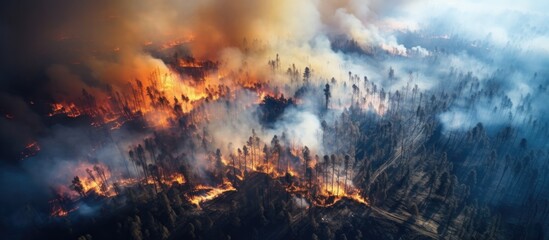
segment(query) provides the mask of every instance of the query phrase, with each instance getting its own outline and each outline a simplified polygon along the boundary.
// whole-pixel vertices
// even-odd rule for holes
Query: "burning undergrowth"
[[[123,198],[129,188],[146,188],[157,193],[168,191],[173,184],[186,186],[180,197],[198,206],[202,202],[211,200],[224,192],[238,190],[239,184],[249,173],[260,172],[283,181],[288,192],[315,206],[328,206],[346,197],[366,204],[365,196],[353,185],[352,159],[336,156],[326,163],[319,155],[325,151],[316,138],[320,127],[320,119],[325,113],[330,100],[328,96],[317,96],[306,90],[326,87],[301,78],[302,73],[294,66],[287,71],[280,70],[281,58],[277,55],[265,67],[279,80],[262,78],[246,64],[247,58],[243,57],[237,69],[227,67],[228,63],[196,59],[179,51],[186,42],[166,45],[157,50],[162,64],[150,73],[107,87],[84,87],[67,95],[55,96],[44,116],[53,124],[52,130],[53,136],[41,137],[27,145],[21,154],[25,162],[41,159],[48,159],[39,165],[52,170],[45,174],[51,176],[44,184],[50,189],[49,211],[52,216],[61,217],[79,213],[80,206],[97,205],[98,199]],[[281,84],[280,78],[292,78],[292,84]],[[310,78],[311,69],[305,68],[305,78]],[[340,102],[329,107],[345,108]],[[314,99],[327,102],[317,105]],[[58,68],[55,75],[67,69]],[[155,46],[149,44],[149,52]]]
[[[470,205],[476,201],[469,193],[483,192],[475,186],[484,184],[488,192],[502,188],[519,189],[521,184],[507,184],[508,179],[529,183],[539,180],[542,152],[544,141],[546,127],[542,104],[546,94],[545,47],[539,33],[546,30],[524,30],[534,36],[532,42],[500,32],[481,40],[455,36],[438,26],[422,25],[413,19],[395,17],[418,6],[397,1],[390,8],[378,1],[217,1],[100,1],[78,2],[62,0],[56,8],[44,2],[31,10],[24,4],[5,4],[9,16],[21,10],[23,20],[0,21],[7,33],[0,43],[6,64],[0,64],[2,78],[0,96],[0,121],[2,158],[10,159],[0,177],[7,197],[2,199],[2,222],[19,229],[51,222],[88,221],[87,216],[109,216],[109,211],[128,213],[129,218],[115,221],[135,239],[167,238],[167,229],[178,231],[177,221],[185,223],[185,233],[193,233],[200,226],[188,218],[190,214],[215,213],[217,207],[232,213],[245,208],[246,196],[256,197],[261,206],[253,206],[252,221],[281,231],[267,222],[302,225],[303,230],[323,218],[316,213],[335,209],[345,213],[348,206],[361,210],[368,209],[400,222],[410,211],[421,222],[420,214],[433,199],[449,201],[445,219],[435,214],[421,226],[457,226],[476,216],[490,216]],[[461,162],[446,153],[455,153],[460,141],[472,142],[476,138],[483,143],[470,148],[476,154]],[[407,203],[406,211],[397,218],[373,208],[394,202],[390,196],[402,196],[393,209]],[[490,152],[490,171],[481,171],[469,158],[487,159],[483,149]],[[512,138],[520,143],[520,151],[501,144]],[[420,162],[430,162],[435,155],[443,160],[420,169]],[[520,47],[491,42],[494,35]],[[530,196],[546,194],[534,184],[533,194],[509,194]],[[506,124],[492,145],[487,139]],[[154,218],[133,209],[153,209]],[[494,237],[494,231],[482,225],[480,231]],[[238,226],[241,220],[232,217],[229,227]],[[545,19],[534,17],[528,24],[533,26]],[[485,173],[502,174],[494,187],[495,177]],[[303,221],[304,212],[317,217]],[[467,226],[468,236],[479,236]],[[20,221],[21,211],[31,220]],[[147,224],[147,231],[132,231]],[[335,238],[328,230],[323,238]],[[274,194],[260,186],[273,187]],[[23,210],[11,211],[12,204]],[[269,197],[279,201],[271,206]],[[284,236],[303,236],[295,232]],[[154,219],[164,219],[159,226]],[[439,232],[455,231],[441,228]]]

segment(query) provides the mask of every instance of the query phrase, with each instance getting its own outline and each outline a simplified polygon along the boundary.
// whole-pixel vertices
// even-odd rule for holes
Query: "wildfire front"
[[[0,19],[2,59],[0,70],[0,238],[9,239],[271,239],[545,239],[549,228],[547,139],[549,130],[546,108],[549,55],[547,46],[547,11],[535,0],[524,3],[479,3],[469,0],[432,5],[422,0],[412,2],[367,0],[303,1],[279,0],[139,1],[121,0],[34,2],[24,0],[2,4]]]

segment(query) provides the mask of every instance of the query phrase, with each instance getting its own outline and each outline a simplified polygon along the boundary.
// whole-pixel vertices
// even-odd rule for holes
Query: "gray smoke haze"
[[[147,76],[153,71],[170,72],[169,67],[149,51],[150,46],[159,47],[173,41],[181,41],[196,58],[219,61],[225,74],[244,71],[256,78],[266,80],[271,90],[277,89],[287,97],[292,97],[302,85],[302,74],[305,67],[312,68],[311,81],[317,92],[306,94],[301,105],[288,109],[272,129],[263,129],[256,114],[257,106],[248,106],[258,98],[254,92],[242,91],[235,101],[234,106],[250,107],[228,111],[224,102],[207,103],[204,108],[212,117],[211,121],[199,127],[207,127],[218,147],[225,151],[230,142],[236,147],[244,145],[253,127],[264,141],[284,132],[299,145],[306,145],[315,152],[324,153],[318,135],[322,119],[331,124],[344,109],[352,104],[350,73],[359,77],[361,92],[366,90],[362,80],[365,76],[387,92],[401,90],[412,80],[423,91],[452,90],[467,78],[468,84],[439,117],[446,130],[468,129],[480,122],[489,127],[509,124],[520,127],[531,123],[531,119],[547,120],[549,48],[548,3],[541,1],[443,1],[421,0],[410,1],[310,0],[299,1],[285,0],[256,1],[252,0],[163,1],[78,1],[58,0],[46,2],[14,1],[5,3],[0,22],[0,48],[2,52],[0,68],[0,113],[12,116],[0,118],[0,142],[2,146],[0,178],[1,190],[10,198],[0,197],[1,215],[8,217],[11,207],[49,197],[49,186],[68,183],[73,174],[68,170],[80,162],[101,162],[112,168],[123,168],[122,154],[153,133],[139,133],[123,130],[112,133],[117,146],[107,141],[99,147],[87,128],[50,123],[45,116],[49,110],[37,101],[69,101],[77,99],[84,87],[97,96],[107,96],[110,90],[124,91],[127,80]],[[332,90],[334,114],[320,118],[317,113],[323,105],[322,87],[333,78],[337,81]],[[15,157],[28,143],[38,139],[42,149],[39,155],[21,161]],[[359,51],[347,51],[333,46],[339,39],[356,41]],[[291,82],[285,70],[293,64],[300,72],[298,83]],[[367,100],[373,112],[383,114],[379,107],[384,102],[373,97]],[[280,70],[274,73],[266,63],[280,54]],[[237,85],[237,80],[227,76],[224,83],[231,86]],[[503,99],[508,99],[513,106],[502,106]],[[482,88],[485,95],[470,96]],[[390,79],[388,73],[390,68],[394,69],[394,77]],[[199,163],[206,157],[192,156]]]

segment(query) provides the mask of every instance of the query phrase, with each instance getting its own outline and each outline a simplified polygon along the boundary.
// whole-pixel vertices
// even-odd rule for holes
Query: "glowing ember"
[[[188,43],[194,40],[195,37],[191,35],[189,36],[180,38],[180,39],[175,40],[164,43],[161,47],[161,49],[167,49],[178,46],[184,44]]]
[[[184,177],[182,174],[178,173],[175,173],[169,176],[164,177],[162,180],[165,184],[170,184],[174,183],[183,184],[186,182]]]
[[[66,216],[77,209],[71,206],[72,205],[69,198],[66,196],[57,194],[57,198],[49,201],[50,208],[51,208],[50,212],[50,216],[55,217],[64,217]]]
[[[229,181],[225,181],[221,186],[217,187],[197,186],[195,190],[205,190],[207,191],[203,194],[199,194],[194,196],[188,196],[190,202],[198,207],[200,207],[200,203],[204,202],[209,201],[216,198],[220,195],[226,192],[230,191],[234,191],[236,190]]]
[[[21,153],[22,158],[28,158],[36,155],[41,149],[38,143],[37,142],[33,142],[25,146],[25,148]]]
[[[52,112],[48,115],[51,116],[57,115],[59,114],[63,114],[69,117],[73,118],[77,117],[81,115],[81,113],[77,106],[73,103],[68,104],[64,103],[55,103],[51,105],[52,108]]]
[[[289,177],[291,182],[286,187],[287,192],[307,198],[315,205],[321,207],[327,207],[332,205],[344,198],[352,200],[362,204],[368,205],[367,201],[353,184],[351,180],[353,178],[352,171],[348,169],[345,171],[344,163],[336,163],[337,167],[332,162],[329,168],[319,172],[314,173],[310,172],[308,178],[304,168],[305,160],[301,154],[303,150],[297,149],[289,149],[293,156],[287,156],[288,159],[278,159],[277,153],[271,153],[268,158],[263,151],[256,151],[252,148],[254,155],[247,158],[248,163],[241,152],[237,151],[232,154],[235,161],[224,160],[223,163],[233,169],[238,169],[239,174],[235,177],[241,181],[245,179],[244,172],[259,172],[267,174],[274,178],[282,178],[286,179]],[[309,159],[307,166],[311,171],[319,164],[316,159]],[[299,163],[291,163],[289,158],[296,157],[300,159]],[[252,167],[253,158],[258,159],[268,159],[265,161],[256,161]],[[261,146],[265,144],[258,141],[257,146]]]
[[[51,105],[50,116],[62,115],[72,118],[86,116],[91,119],[91,125],[95,127],[104,127],[108,130],[116,130],[133,120],[144,120],[147,128],[158,130],[174,130],[182,126],[204,127],[204,123],[224,116],[206,108],[207,104],[235,100],[243,93],[247,94],[249,101],[236,104],[245,110],[254,108],[272,95],[277,99],[285,99],[277,86],[267,86],[264,77],[242,69],[238,71],[223,69],[224,65],[206,61],[202,61],[187,57],[176,57],[168,68],[160,65],[148,75],[126,80],[124,89],[117,89],[107,92],[82,90],[82,95],[72,101],[62,100]],[[208,167],[215,172],[222,172],[228,168],[232,169],[232,179],[236,181],[246,181],[246,173],[259,172],[267,174],[283,182],[290,180],[286,187],[287,191],[309,201],[316,206],[329,206],[344,198],[367,204],[366,200],[353,185],[351,173],[345,175],[341,162],[321,173],[313,172],[319,163],[314,159],[306,159],[302,154],[302,148],[290,143],[277,151],[274,146],[266,152],[260,147],[270,145],[269,142],[263,142],[254,134],[247,143],[247,150],[243,151],[234,149],[229,157],[220,157],[220,164]],[[171,186],[174,182],[181,185],[190,183],[183,175],[157,163],[155,154],[151,152],[151,157],[142,157],[139,161],[135,150],[129,162],[134,162],[136,172],[132,178],[110,169],[104,164],[83,163],[71,171],[76,178],[72,180],[71,190],[66,191],[72,199],[83,198],[92,192],[104,197],[113,197],[119,193],[119,187],[128,187],[138,184],[154,186],[155,191],[163,191],[165,186]],[[350,102],[342,104],[332,104],[331,108],[343,110],[352,107],[372,110],[380,115],[386,114],[388,101],[374,92],[361,93],[357,87]],[[185,193],[190,202],[198,206],[203,202],[211,200],[225,192],[236,190],[228,180],[216,187],[198,185],[190,188],[205,192],[197,195]],[[159,50],[170,48],[192,41],[192,36],[164,44]],[[26,147],[36,153],[39,148],[37,144]],[[205,136],[201,136],[203,145],[212,143]],[[151,41],[143,44],[155,47]],[[330,179],[324,177],[329,171]],[[301,100],[297,99],[297,104],[301,104]]]

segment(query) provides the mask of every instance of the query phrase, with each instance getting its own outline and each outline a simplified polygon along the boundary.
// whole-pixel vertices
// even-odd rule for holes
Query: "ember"
[[[0,205],[1,239],[14,239],[298,239],[545,239],[549,228],[549,167],[547,106],[549,75],[547,12],[539,3],[500,3],[466,0],[427,4],[422,1],[233,0],[183,1],[35,1],[20,0],[2,4],[0,19],[2,59],[0,78]]]

